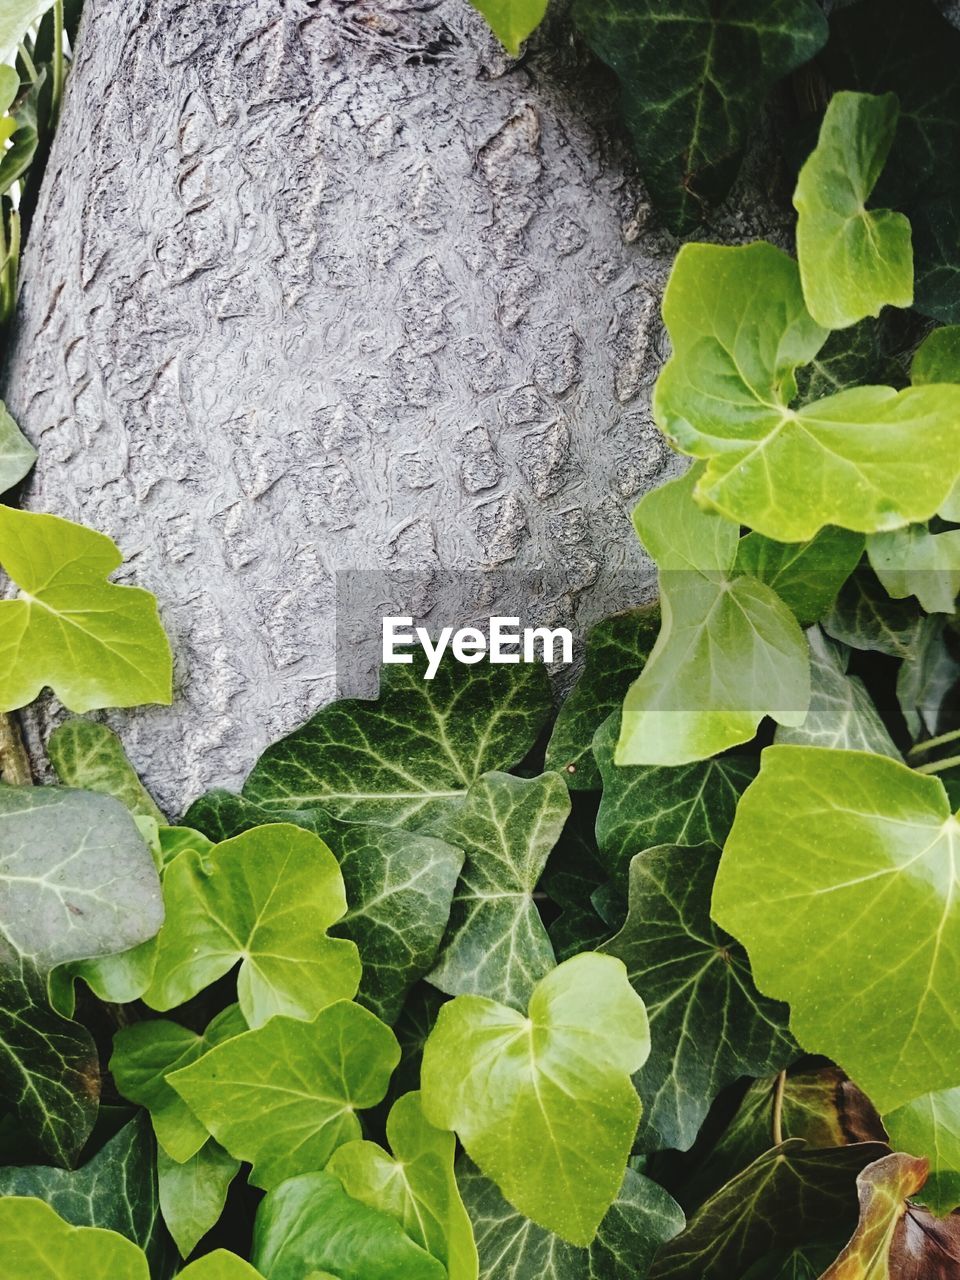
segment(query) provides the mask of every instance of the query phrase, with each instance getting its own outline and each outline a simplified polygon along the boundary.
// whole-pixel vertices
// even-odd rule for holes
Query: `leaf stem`
[[[772,1137],[774,1146],[782,1145],[783,1139],[782,1117],[784,1097],[787,1074],[786,1070],[781,1070],[777,1076],[774,1094],[772,1124]]]
[[[28,49],[25,43],[21,43],[18,48],[19,55],[23,62],[28,75],[32,84],[36,85],[38,78],[38,74],[36,66]]]
[[[957,740],[960,739],[960,729],[956,729],[916,744],[909,749],[908,755],[913,756],[923,754],[931,750]]]
[[[960,754],[935,761],[916,767],[915,771],[920,774],[928,775],[937,774],[955,766],[960,765]]]
[[[25,749],[18,723],[14,716],[6,713],[0,713],[0,779],[10,785],[31,785],[33,781],[30,762]]]
[[[55,127],[58,120],[62,98],[64,79],[64,11],[63,0],[55,0],[53,17],[54,37],[53,72],[50,117],[50,126],[51,132]]]

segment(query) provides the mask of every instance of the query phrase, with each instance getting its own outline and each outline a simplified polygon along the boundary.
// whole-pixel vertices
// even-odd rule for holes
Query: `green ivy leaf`
[[[16,58],[19,45],[30,27],[37,23],[47,10],[51,7],[53,0],[5,0],[0,18],[0,63],[13,64]]]
[[[689,1221],[686,1229],[662,1248],[651,1271],[649,1280],[741,1280],[754,1264],[775,1249],[784,1249],[829,1237],[847,1228],[853,1201],[855,1176],[869,1163],[885,1154],[887,1148],[877,1143],[861,1143],[837,1148],[811,1149],[801,1139],[790,1139],[766,1152],[706,1201]]]
[[[770,586],[792,611],[802,626],[808,626],[819,620],[833,603],[840,589],[855,569],[864,551],[865,541],[863,535],[827,525],[810,541],[797,544],[778,543],[753,532],[739,540],[735,568],[738,572],[750,574]]]
[[[0,1169],[0,1197],[34,1197],[45,1202],[62,1218],[74,1226],[96,1227],[118,1233],[143,1248],[157,1280],[173,1274],[173,1254],[161,1215],[154,1164],[154,1147],[147,1118],[141,1114],[128,1123],[85,1164],[74,1172],[43,1165]]]
[[[447,994],[477,994],[486,996],[523,1009],[536,983],[556,965],[553,950],[532,895],[571,810],[570,796],[560,774],[548,773],[529,780],[501,773],[490,773],[481,778],[469,791],[465,805],[442,830],[445,837],[465,851],[465,863],[454,897],[448,928],[436,968],[427,976],[429,981]]]
[[[949,711],[948,699],[960,680],[960,667],[947,642],[947,619],[942,614],[923,618],[914,639],[901,664],[896,685],[897,698],[909,732],[915,741],[954,726],[943,723],[945,710]]]
[[[924,1092],[950,1087],[955,1081],[960,1029],[950,994],[960,981],[960,950],[952,944],[960,917],[956,891],[957,825],[940,779],[920,775],[897,762],[878,755],[803,747],[773,746],[764,753],[759,776],[744,795],[724,851],[713,897],[713,918],[746,946],[759,988],[791,1005],[791,1029],[805,1049],[825,1054],[846,1069],[883,1112],[897,1107]],[[860,1016],[850,1019],[851,1002],[856,1002]]]
[[[623,965],[613,957],[584,952],[554,969],[533,990],[526,1018],[515,1010],[479,996],[459,996],[442,1007],[425,1048],[422,1069],[422,1093],[425,1116],[436,1127],[455,1130],[469,1155],[519,1211],[574,1245],[588,1246],[619,1190],[640,1115],[640,1103],[630,1079],[649,1054],[650,1042],[644,1005],[628,983]]]
[[[842,92],[832,97],[822,123],[817,146],[802,168],[792,202],[798,211],[797,252],[806,307],[815,321],[827,329],[843,329],[868,316],[877,316],[884,305],[908,307],[913,303],[913,260],[910,222],[901,214],[888,210],[868,210],[866,206],[884,166],[896,132],[900,108],[894,93],[881,96]]]
[[[0,1237],[4,1244],[4,1280],[150,1280],[148,1265],[144,1253],[123,1235],[99,1228],[69,1225],[47,1204],[38,1198],[0,1197]]]
[[[390,1024],[397,1018],[409,988],[433,967],[450,914],[453,893],[463,864],[462,850],[433,837],[373,825],[338,822],[320,809],[274,814],[230,792],[220,790],[207,793],[192,805],[185,819],[196,823],[220,841],[279,818],[315,832],[338,857],[346,891],[347,911],[331,929],[331,935],[352,940],[358,948],[364,965],[357,1000]]]
[[[633,988],[642,997],[649,1016],[652,1051],[633,1080],[644,1104],[644,1124],[638,1137],[645,1151],[667,1148],[687,1150],[696,1138],[710,1105],[720,1091],[740,1077],[761,1075],[784,1068],[798,1053],[787,1030],[787,1009],[760,995],[754,985],[744,950],[710,921],[710,898],[720,853],[712,844],[690,848],[662,845],[636,855],[630,865],[629,912],[622,930],[601,949],[623,961]]]
[[[508,1204],[492,1181],[482,1175],[466,1157],[457,1164],[457,1179],[472,1222],[480,1258],[480,1280],[499,1280],[503,1277],[537,1277],[541,1280],[635,1280],[646,1275],[658,1247],[683,1229],[685,1216],[664,1188],[629,1168],[616,1198],[604,1217],[594,1239],[586,1249],[573,1246],[525,1218]]]
[[[660,844],[693,845],[711,843],[721,846],[732,824],[740,795],[755,775],[759,763],[752,757],[731,755],[673,767],[622,766],[614,764],[614,748],[619,735],[620,715],[614,712],[597,732],[593,749],[603,778],[603,793],[596,820],[596,835],[601,861],[616,883],[626,889],[630,864],[634,854]]]
[[[911,380],[914,385],[927,385],[935,383],[960,383],[960,325],[949,325],[933,330],[917,348],[911,367]],[[948,521],[960,524],[960,482],[958,482],[940,508],[938,514]],[[955,270],[960,276],[960,259]],[[960,212],[958,212],[958,229],[960,229]]]
[[[390,1215],[399,1222],[408,1236],[445,1266],[449,1280],[478,1280],[478,1257],[470,1221],[461,1199],[454,1173],[455,1135],[434,1128],[423,1115],[419,1092],[407,1093],[392,1106],[385,1131],[393,1156],[374,1143],[362,1141],[348,1143],[337,1149],[326,1167],[354,1199]]]
[[[914,307],[919,313],[949,324],[960,322],[960,257],[957,253],[957,245],[960,240],[960,191],[912,206],[910,211],[916,266]]]
[[[227,1250],[218,1249],[194,1261],[179,1273],[180,1280],[263,1280],[261,1273],[253,1268],[250,1264]]]
[[[818,627],[811,627],[807,634],[811,652],[811,700],[807,716],[802,725],[792,728],[778,726],[774,738],[775,743],[875,752],[899,760],[901,756],[862,681],[847,674],[847,651],[832,643]]]
[[[313,1172],[288,1179],[267,1195],[258,1208],[254,1229],[252,1259],[271,1280],[302,1280],[305,1274],[313,1275],[317,1268],[332,1268],[338,1280],[370,1280],[374,1277],[388,1277],[392,1280],[446,1280],[447,1273],[442,1264],[415,1243],[392,1216],[363,1204],[346,1194],[338,1179],[328,1172]]]
[[[944,384],[908,388],[858,387],[795,408],[796,369],[816,356],[826,335],[805,310],[796,262],[770,244],[760,242],[736,248],[689,244],[681,248],[666,289],[663,310],[674,352],[657,381],[653,408],[658,425],[680,451],[708,460],[695,492],[701,502],[730,519],[781,542],[807,542],[826,524],[872,533],[927,519],[937,511],[960,474],[954,427],[960,408],[960,390]]]
[[[928,1207],[939,1215],[950,1213],[960,1205],[960,1088],[955,1087],[920,1096],[885,1114],[883,1121],[893,1149],[928,1159],[930,1175],[923,1185],[911,1194],[911,1199]]]
[[[582,675],[561,705],[546,751],[545,769],[561,771],[571,791],[600,790],[600,775],[592,755],[593,735],[609,714],[618,709],[631,683],[640,673],[654,645],[661,624],[658,606],[650,605],[613,615],[594,626],[587,637]]]
[[[343,916],[347,904],[342,876],[334,855],[319,838],[290,823],[258,827],[202,853],[186,850],[166,868],[163,885],[167,923],[158,936],[154,977],[144,999],[154,1009],[167,1010],[183,1004],[240,963],[237,984],[240,1009],[250,1027],[260,1026],[275,1014],[309,1018],[337,999],[349,999],[356,993],[362,968],[356,946],[350,940],[329,938],[326,930]]]
[[[542,22],[547,10],[548,0],[471,0],[472,4],[485,18],[493,31],[509,53],[515,56],[519,54],[522,43],[533,33]]]
[[[171,701],[171,652],[158,617],[155,598],[143,589],[112,584],[107,579],[123,560],[114,543],[105,535],[54,516],[0,507],[0,564],[19,589],[17,597],[0,601],[0,710],[9,711],[30,703],[49,685],[67,708],[78,713],[107,706],[126,707],[143,703]]]
[[[796,368],[797,403],[809,403],[855,386],[880,383],[900,388],[907,382],[904,354],[913,343],[913,325],[907,313],[885,310],[878,319],[869,317],[846,329],[832,331],[810,363]]]
[[[62,785],[111,795],[125,805],[133,814],[153,818],[160,824],[165,824],[165,818],[143,785],[128,759],[119,738],[105,725],[80,719],[71,719],[59,726],[51,735],[47,743],[47,754]]]
[[[10,145],[0,156],[0,195],[9,194],[15,183],[27,174],[35,158],[39,142],[38,115],[47,80],[47,72],[44,67],[25,93],[21,95],[11,115],[0,121],[0,139],[5,133],[10,139]]]
[[[164,1018],[134,1023],[116,1032],[110,1067],[117,1089],[125,1098],[148,1109],[158,1142],[172,1160],[183,1163],[196,1155],[208,1140],[208,1131],[167,1081],[168,1075],[201,1059],[210,1049],[246,1031],[247,1027],[238,1005],[231,1005],[212,1019],[202,1035]]]
[[[705,758],[753,738],[760,720],[768,714],[781,723],[801,724],[809,701],[809,664],[804,637],[791,611],[768,586],[752,577],[735,575],[739,529],[713,513],[703,511],[691,500],[702,471],[696,467],[682,477],[648,493],[635,510],[634,521],[642,542],[657,562],[663,625],[646,667],[627,693],[615,759],[617,765],[679,765]]]
[[[278,1015],[261,1027],[235,1037],[208,1051],[200,1060],[165,1077],[204,1126],[231,1155],[254,1165],[250,1178],[255,1185],[267,1188],[297,1174],[323,1167],[337,1146],[361,1137],[356,1111],[373,1106],[384,1096],[392,1072],[399,1059],[399,1045],[391,1030],[361,1006],[342,1000],[328,1006],[311,1023]]]
[[[486,771],[507,770],[519,762],[533,746],[550,713],[551,697],[546,669],[540,664],[466,666],[454,661],[442,662],[432,682],[424,679],[425,659],[418,657],[412,664],[384,666],[378,700],[341,700],[322,709],[306,725],[270,748],[260,757],[243,790],[245,797],[272,811],[321,807],[337,818],[427,831],[461,804],[469,787]]]
[[[592,900],[594,894],[607,884],[607,878],[601,866],[594,831],[597,807],[595,794],[572,793],[573,809],[538,886],[561,912],[548,925],[548,931],[558,963],[584,950],[593,950],[614,931],[598,912]]]
[[[826,41],[828,25],[813,0],[739,0],[735,9],[706,4],[705,0],[677,0],[669,6],[649,0],[576,0],[572,16],[593,50],[620,77],[624,112],[638,156],[644,181],[670,229],[680,235],[692,230],[710,206],[725,197],[737,174],[743,145],[771,88],[779,80],[813,57]]]
[[[953,613],[957,596],[960,591],[960,529],[933,534],[925,525],[910,525],[903,529],[871,535],[866,541],[870,563],[888,594],[896,600],[915,596],[927,613]]]
[[[881,653],[905,660],[916,645],[923,621],[918,608],[913,602],[893,601],[884,591],[872,570],[863,565],[848,581],[841,590],[833,607],[823,620],[822,627],[829,636],[850,648]]]
[[[11,488],[26,476],[33,466],[37,456],[36,450],[23,435],[4,403],[0,400],[0,494]],[[9,68],[0,68],[1,72]]]
[[[211,1138],[195,1153],[182,1163],[173,1160],[161,1148],[157,1154],[157,1176],[160,1204],[167,1227],[182,1257],[186,1258],[202,1238],[220,1219],[230,1185],[241,1165]]]

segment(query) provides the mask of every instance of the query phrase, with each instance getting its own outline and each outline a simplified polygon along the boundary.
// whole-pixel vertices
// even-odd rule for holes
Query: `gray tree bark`
[[[108,715],[148,785],[172,815],[209,784],[237,785],[264,746],[299,723],[333,693],[335,575],[343,570],[552,570],[564,581],[563,610],[580,623],[626,605],[623,572],[650,573],[630,527],[629,508],[662,475],[669,456],[652,422],[648,397],[665,352],[657,308],[676,243],[656,228],[611,118],[616,93],[555,24],[520,62],[506,58],[466,0],[88,0],[74,70],[25,257],[20,308],[2,394],[41,455],[25,503],[95,526],[116,539],[127,557],[126,576],[156,593],[177,656],[175,705]],[[757,193],[763,166],[755,166],[748,203],[736,198],[713,234],[747,238],[770,231],[773,216]],[[27,717],[33,751],[61,712],[49,699]]]

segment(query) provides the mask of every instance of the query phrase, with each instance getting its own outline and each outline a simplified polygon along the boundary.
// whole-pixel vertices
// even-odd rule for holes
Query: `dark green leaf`
[[[864,549],[864,535],[827,525],[809,542],[791,544],[779,543],[754,532],[739,540],[735,569],[741,572],[751,574],[769,585],[794,613],[801,625],[808,626],[819,620],[836,599],[838,592],[857,566]]]
[[[822,625],[827,634],[851,648],[877,652],[899,658],[905,658],[916,642],[922,621],[919,609],[913,600],[892,601],[882,588],[872,570],[863,565],[843,586],[834,605],[824,619]]]

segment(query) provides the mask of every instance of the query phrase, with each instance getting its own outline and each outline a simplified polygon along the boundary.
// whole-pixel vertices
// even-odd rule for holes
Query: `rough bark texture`
[[[624,605],[621,571],[645,567],[628,519],[637,496],[661,477],[669,456],[650,420],[649,393],[665,351],[657,307],[676,244],[655,227],[610,115],[616,94],[554,21],[523,61],[508,60],[463,0],[88,0],[75,68],[26,255],[15,345],[6,367],[5,398],[41,454],[25,502],[98,527],[121,544],[130,578],[156,592],[176,652],[176,704],[108,716],[161,805],[173,814],[208,784],[238,784],[263,746],[303,720],[334,691],[334,574],[342,569],[551,568],[565,577],[570,613],[591,619]],[[753,184],[748,217],[737,200],[713,233],[737,238],[770,232],[770,217]],[[59,713],[48,701],[27,718],[33,749]]]

